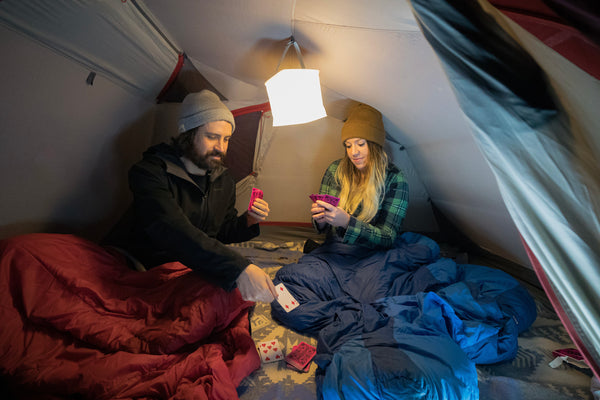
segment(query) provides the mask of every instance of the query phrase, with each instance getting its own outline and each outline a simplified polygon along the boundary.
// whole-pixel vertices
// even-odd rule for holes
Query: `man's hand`
[[[328,223],[335,227],[339,227],[346,228],[350,221],[350,216],[347,212],[340,208],[332,205],[318,199],[314,204],[313,202],[311,209],[312,217],[321,227],[323,223]]]
[[[247,301],[258,301],[270,303],[279,296],[278,295],[272,281],[266,273],[259,267],[253,264],[249,264],[236,280],[237,286],[241,293],[243,299]]]
[[[264,199],[256,198],[249,211],[247,216],[248,226],[250,226],[265,220],[269,214],[269,205]]]

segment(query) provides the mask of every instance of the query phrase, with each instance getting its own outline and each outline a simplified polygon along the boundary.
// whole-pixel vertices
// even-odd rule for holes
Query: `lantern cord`
[[[280,66],[286,55],[290,47],[293,45],[295,49],[301,65],[302,69],[306,69],[304,64],[299,46],[292,35],[290,38],[289,42],[287,43],[282,55],[276,68],[276,72],[278,71]]]

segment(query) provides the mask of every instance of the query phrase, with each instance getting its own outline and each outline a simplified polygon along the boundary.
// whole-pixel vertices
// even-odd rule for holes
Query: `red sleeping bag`
[[[72,235],[52,234],[28,234],[0,241],[0,372],[16,394],[24,398],[47,398],[71,396],[95,399],[159,398],[164,399],[237,399],[237,385],[261,364],[249,331],[248,311],[253,303],[243,301],[237,289],[229,292],[208,283],[180,263],[168,263],[145,272],[129,269],[124,258],[94,243]]]

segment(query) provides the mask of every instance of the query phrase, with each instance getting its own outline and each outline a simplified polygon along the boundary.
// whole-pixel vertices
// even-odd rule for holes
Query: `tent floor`
[[[516,358],[510,362],[493,365],[478,365],[480,398],[484,399],[533,400],[593,399],[590,389],[591,370],[582,370],[565,363],[554,370],[548,364],[553,360],[552,351],[565,348],[574,348],[573,344],[546,296],[540,287],[533,271],[471,246],[440,243],[442,255],[454,259],[459,263],[477,264],[498,268],[514,276],[522,282],[536,300],[538,316],[531,328],[519,336],[519,350]],[[261,234],[256,240],[234,245],[238,251],[263,268],[273,277],[278,269],[283,265],[296,262],[303,255],[302,250],[306,239],[320,240],[311,227],[285,227],[268,225],[261,227]],[[316,398],[316,387],[314,379],[316,366],[313,362],[308,373],[301,373],[287,368],[283,361],[264,365],[244,380],[238,389],[240,398],[254,400],[280,398],[287,398],[312,400]],[[271,318],[269,304],[257,303],[251,316],[252,336],[257,344],[264,340],[278,339],[283,348],[290,349],[302,340],[316,347],[316,339],[302,335],[280,325]]]

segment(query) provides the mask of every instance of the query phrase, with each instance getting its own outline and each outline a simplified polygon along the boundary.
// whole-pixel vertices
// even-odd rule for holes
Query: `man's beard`
[[[193,163],[201,169],[208,170],[212,170],[224,164],[225,157],[225,153],[221,152],[217,150],[213,150],[203,155],[200,154],[193,148],[188,157]],[[210,159],[211,156],[220,156],[220,160]]]

